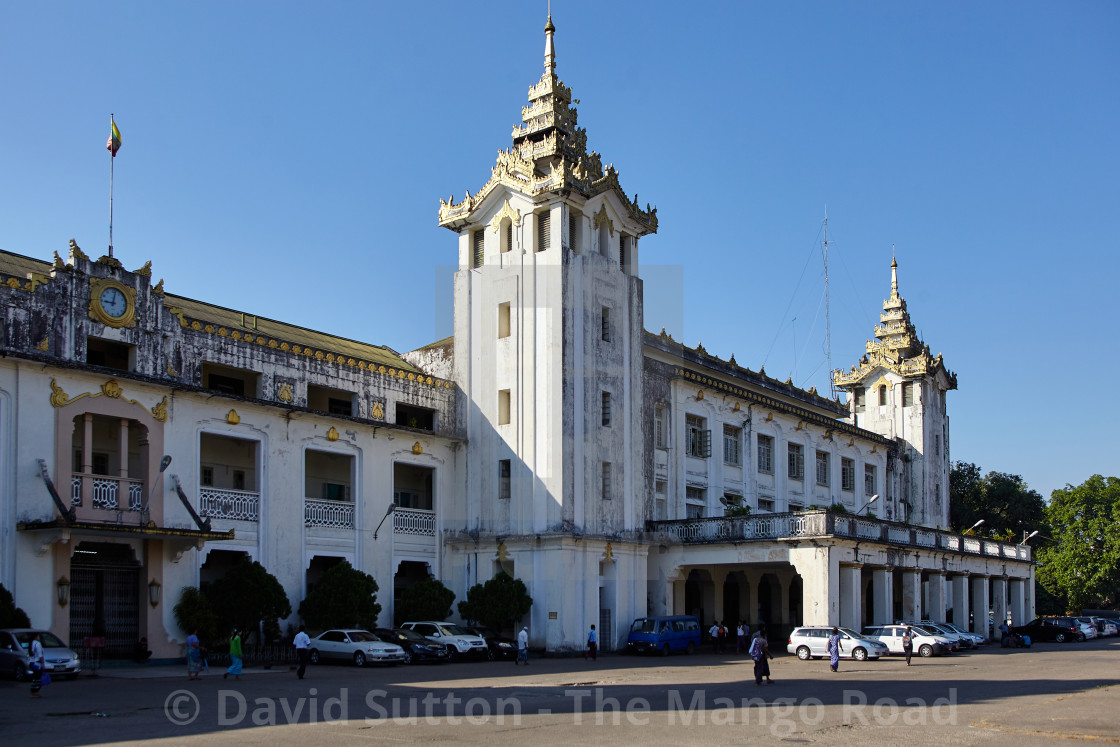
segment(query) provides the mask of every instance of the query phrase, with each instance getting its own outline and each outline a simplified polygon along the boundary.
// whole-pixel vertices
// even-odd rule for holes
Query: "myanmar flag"
[[[115,121],[111,120],[111,135],[107,142],[107,149],[111,151],[112,156],[114,158],[121,146],[121,135],[115,123]]]

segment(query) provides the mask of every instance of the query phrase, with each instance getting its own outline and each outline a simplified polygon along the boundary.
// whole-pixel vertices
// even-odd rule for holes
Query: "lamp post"
[[[879,494],[874,494],[856,513],[857,516],[861,514],[865,510],[868,508],[880,498]]]
[[[153,578],[148,585],[149,597],[149,601],[152,608],[159,606],[161,591],[161,585],[157,580]]]
[[[380,529],[383,524],[388,517],[395,511],[396,507],[396,503],[390,503],[387,510],[382,519],[379,523],[373,535],[374,540],[376,540]]]
[[[962,533],[964,535],[969,535],[972,531],[976,529],[985,523],[985,519],[980,519],[973,525]]]
[[[65,576],[61,576],[57,582],[57,599],[60,607],[66,607],[69,601],[70,591],[70,580]]]
[[[1019,544],[1020,546],[1024,545],[1031,539],[1035,536],[1039,534],[1038,529],[1028,534],[1024,531],[1024,536],[1022,540]]]

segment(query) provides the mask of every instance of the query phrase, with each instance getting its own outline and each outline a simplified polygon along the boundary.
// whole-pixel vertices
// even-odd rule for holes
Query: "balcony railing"
[[[305,498],[305,527],[341,528],[350,529],[354,527],[354,504],[350,502]]]
[[[429,511],[397,508],[393,514],[394,532],[400,534],[435,536],[435,511]]]
[[[967,554],[994,556],[1028,561],[1032,558],[1029,546],[984,539],[934,529],[864,517],[858,517],[826,511],[807,511],[740,517],[728,517],[659,521],[647,521],[647,531],[668,534],[684,544],[697,544],[775,540],[809,537],[838,537],[931,549],[948,550]]]
[[[71,490],[71,504],[76,507],[85,505],[85,494],[88,493],[90,498],[88,505],[96,509],[119,511],[141,511],[144,503],[143,480],[128,478],[116,478],[103,475],[96,475],[85,473],[72,473]],[[124,506],[120,500],[122,495],[127,496]],[[88,484],[88,488],[83,487]]]
[[[256,492],[229,489],[208,486],[200,488],[199,496],[199,514],[204,518],[212,518],[232,520],[259,521],[260,494]]]

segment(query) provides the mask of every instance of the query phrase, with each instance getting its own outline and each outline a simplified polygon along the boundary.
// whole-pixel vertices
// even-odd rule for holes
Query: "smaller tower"
[[[892,256],[890,297],[884,301],[874,340],[867,340],[865,354],[848,372],[835,370],[832,375],[834,386],[848,392],[849,418],[854,425],[897,440],[899,444],[897,459],[888,463],[889,474],[885,475],[887,518],[933,527],[947,527],[949,520],[949,424],[946,407],[946,392],[957,388],[957,376],[945,368],[941,353],[933,358],[928,345],[920,340],[910,318],[905,299],[898,293],[898,263]]]

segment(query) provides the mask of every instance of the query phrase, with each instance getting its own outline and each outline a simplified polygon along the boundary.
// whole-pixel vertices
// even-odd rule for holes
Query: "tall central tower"
[[[501,150],[486,185],[460,202],[441,201],[439,224],[458,234],[459,266],[454,285],[454,378],[463,391],[467,437],[465,493],[451,499],[444,527],[470,534],[475,547],[449,542],[448,569],[461,567],[466,585],[484,581],[502,569],[525,581],[535,599],[533,641],[554,648],[581,645],[585,626],[624,612],[645,611],[645,549],[626,538],[642,527],[636,495],[642,488],[642,285],[638,275],[640,237],[657,231],[656,211],[627,198],[619,184],[618,172],[587,148],[587,132],[579,126],[571,91],[555,74],[554,27],[550,17],[545,28],[544,74],[530,90],[509,150]],[[636,580],[639,592],[618,590]]]

